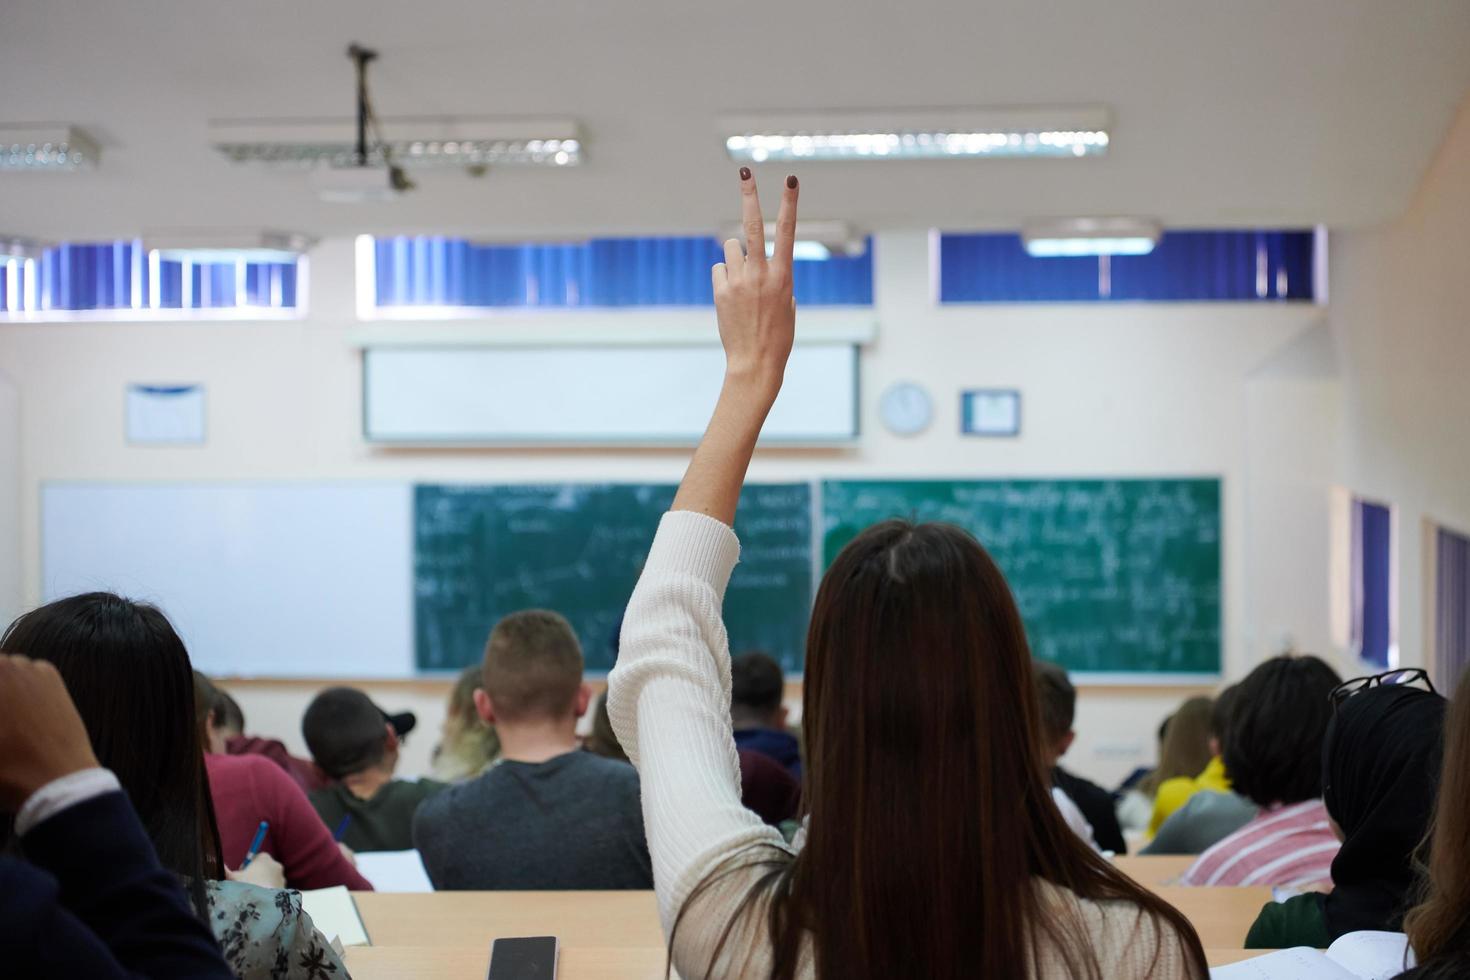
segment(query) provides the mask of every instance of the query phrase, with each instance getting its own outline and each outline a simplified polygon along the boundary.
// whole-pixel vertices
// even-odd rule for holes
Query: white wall
[[[760,453],[751,471],[758,480],[864,474],[915,476],[1219,475],[1224,479],[1225,673],[1236,678],[1288,636],[1325,650],[1327,487],[1335,461],[1320,446],[1336,428],[1336,378],[1289,367],[1325,317],[1323,309],[1295,304],[938,307],[931,301],[929,235],[914,231],[877,236],[877,341],[863,354],[863,445],[854,451],[772,451]],[[297,323],[0,325],[0,361],[17,381],[22,401],[21,520],[25,599],[39,597],[38,485],[44,480],[289,479],[387,478],[483,480],[552,479],[677,480],[687,459],[686,451],[382,451],[365,445],[360,433],[360,355],[348,340],[352,324],[351,241],[326,240],[312,256],[312,316]],[[1071,764],[1107,780],[1149,759],[1155,725],[1188,691],[1130,688],[1085,693]],[[129,448],[123,441],[123,386],[132,382],[202,382],[207,388],[209,442],[200,448]],[[966,439],[958,435],[959,390],[977,386],[1013,386],[1023,390],[1023,437],[1017,440]],[[933,393],[938,414],[929,432],[910,440],[887,435],[876,417],[876,395],[899,378],[920,381]],[[291,735],[308,691],[251,687],[242,699],[247,713],[270,719],[275,734]]]
[[[1347,479],[1357,493],[1393,504],[1397,517],[1400,646],[1405,664],[1427,664],[1424,596],[1434,585],[1422,576],[1422,525],[1428,519],[1470,534],[1470,312],[1470,103],[1467,99],[1406,214],[1383,230],[1334,236],[1332,252],[1333,328],[1344,356],[1344,397]]]

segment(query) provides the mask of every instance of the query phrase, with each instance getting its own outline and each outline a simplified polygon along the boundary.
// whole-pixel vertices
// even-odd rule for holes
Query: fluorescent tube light
[[[40,171],[63,172],[93,167],[98,163],[101,151],[94,141],[76,127],[64,125],[0,126],[0,171]]]
[[[1162,235],[1159,223],[1150,220],[1122,218],[1085,218],[1032,222],[1023,227],[1022,236],[1025,249],[1032,257],[1070,257],[1094,255],[1143,255],[1151,252]]]
[[[144,233],[144,249],[158,253],[162,259],[206,263],[240,261],[285,263],[295,261],[315,244],[316,240],[300,234],[277,231],[240,230],[163,230]]]
[[[18,238],[8,238],[0,235],[0,259],[39,259],[43,257],[45,252],[49,246],[45,243],[30,239]]]
[[[865,236],[855,231],[847,222],[826,220],[801,220],[797,227],[797,237],[793,249],[793,258],[800,260],[827,260],[835,254],[846,257],[857,257],[865,253],[867,244]],[[743,241],[745,237],[743,227],[736,222],[721,228],[721,240],[735,239]],[[776,230],[775,222],[766,222],[764,234],[767,256],[773,255]]]
[[[555,169],[582,164],[586,146],[577,123],[569,120],[414,118],[385,118],[380,124],[392,162],[406,168],[494,166],[542,166]],[[335,120],[223,121],[210,124],[210,145],[232,163],[305,168],[316,167],[357,168],[355,123],[349,119]],[[366,160],[368,167],[381,168],[387,164],[382,147],[374,142]]]
[[[744,162],[844,161],[849,160],[918,160],[1015,157],[1025,158],[1098,156],[1106,153],[1110,143],[1108,112],[1095,108],[1070,109],[988,109],[842,113],[838,112],[784,117],[728,117],[722,121],[727,153],[733,160]]]

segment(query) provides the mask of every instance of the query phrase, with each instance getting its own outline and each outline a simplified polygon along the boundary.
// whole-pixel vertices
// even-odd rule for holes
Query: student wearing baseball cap
[[[402,738],[414,728],[417,718],[411,713],[388,714],[359,689],[335,686],[320,692],[307,708],[302,723],[303,736],[316,764],[329,776],[333,783],[310,794],[311,802],[327,826],[337,832],[338,839],[354,851],[405,850],[413,847],[411,831],[414,814],[422,801],[445,788],[445,783],[424,779],[414,781],[394,778]]]

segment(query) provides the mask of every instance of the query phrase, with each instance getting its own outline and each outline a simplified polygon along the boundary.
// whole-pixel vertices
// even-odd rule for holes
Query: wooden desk
[[[557,935],[565,947],[664,948],[664,941],[653,891],[565,892],[441,892],[418,894],[357,892],[353,895],[373,946],[471,947],[487,955],[491,941],[498,937]]]
[[[347,950],[346,963],[355,980],[484,980],[488,970],[489,950],[469,947],[354,947]],[[561,949],[558,980],[664,980],[665,952],[663,948],[640,949],[595,947],[569,947]],[[1263,950],[1218,949],[1209,948],[1206,953],[1210,966],[1221,966],[1268,952]]]
[[[485,948],[402,946],[355,947],[348,949],[345,962],[354,980],[486,980],[491,949]],[[559,955],[558,980],[665,980],[665,950],[661,948],[563,947]]]
[[[366,929],[374,947],[429,947],[437,950],[468,949],[487,958],[491,941],[496,937],[557,935],[566,949],[664,950],[665,945],[652,892],[442,892],[425,894],[353,893]],[[1205,948],[1238,949],[1261,908],[1271,900],[1270,888],[1193,888],[1158,886],[1152,890],[1181,911],[1194,925]],[[595,956],[589,963],[602,962]]]
[[[1159,855],[1155,856],[1121,856],[1114,859],[1113,863],[1118,869],[1141,884],[1151,888],[1173,884],[1196,860],[1196,855]]]
[[[1263,907],[1271,901],[1271,889],[1266,887],[1227,888],[1223,887],[1199,888],[1171,886],[1152,887],[1154,892],[1185,915],[1194,926],[1205,948],[1240,948],[1250,927]]]

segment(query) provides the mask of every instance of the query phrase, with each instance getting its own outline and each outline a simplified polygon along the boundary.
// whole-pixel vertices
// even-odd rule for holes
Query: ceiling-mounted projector
[[[339,169],[322,168],[311,171],[311,186],[321,201],[332,203],[375,203],[391,201],[400,196],[413,185],[402,182],[402,171],[383,167],[365,166]]]

